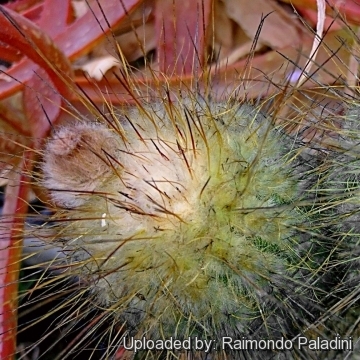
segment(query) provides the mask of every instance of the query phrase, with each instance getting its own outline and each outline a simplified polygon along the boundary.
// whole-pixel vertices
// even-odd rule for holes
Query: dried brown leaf
[[[255,38],[261,23],[262,23],[260,34],[258,36],[258,42],[269,46],[274,49],[281,49],[286,47],[299,45],[300,39],[296,18],[274,1],[270,0],[233,0],[224,2],[227,15],[237,23],[251,39]]]

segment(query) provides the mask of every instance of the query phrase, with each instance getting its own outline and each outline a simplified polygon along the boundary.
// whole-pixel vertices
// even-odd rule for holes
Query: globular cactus
[[[197,338],[210,341],[212,358],[255,358],[313,356],[308,347],[298,348],[297,336],[335,338],[337,321],[328,324],[332,306],[338,301],[335,289],[344,296],[349,293],[348,283],[342,281],[340,273],[354,274],[352,257],[347,265],[341,258],[346,252],[353,254],[358,242],[358,234],[347,219],[358,218],[358,206],[347,207],[347,187],[341,185],[338,175],[348,170],[353,174],[350,157],[343,155],[351,150],[308,156],[303,142],[279,129],[256,107],[230,99],[226,103],[209,100],[196,93],[189,91],[174,96],[174,100],[161,96],[155,101],[117,110],[117,116],[109,120],[79,120],[57,128],[44,149],[41,185],[48,189],[53,206],[57,209],[52,217],[53,244],[60,246],[65,254],[69,274],[77,276],[89,289],[95,305],[110,313],[121,329],[117,344],[123,345],[131,339],[167,340],[171,338],[182,340]],[[267,352],[255,351],[245,346],[235,349],[233,344],[223,342],[227,339],[283,340],[290,341],[287,349],[267,347]],[[186,350],[149,351],[145,348],[136,356],[156,358],[178,356]],[[193,347],[186,352],[201,355]],[[358,158],[356,147],[352,147],[353,157]],[[358,202],[358,190],[354,190],[353,198]],[[336,156],[346,157],[336,162]]]

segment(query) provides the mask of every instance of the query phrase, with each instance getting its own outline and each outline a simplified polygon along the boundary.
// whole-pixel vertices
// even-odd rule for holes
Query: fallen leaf
[[[282,7],[274,1],[270,0],[233,0],[224,2],[227,15],[239,25],[251,39],[255,39],[261,25],[261,30],[258,36],[258,42],[269,46],[274,49],[281,49],[290,46],[296,46],[300,44],[299,29],[297,25],[297,19]]]
[[[105,73],[109,70],[114,67],[120,68],[121,66],[120,60],[110,55],[106,56],[100,57],[97,57],[80,66],[80,68],[84,71],[92,78],[98,81],[100,81],[103,77]]]

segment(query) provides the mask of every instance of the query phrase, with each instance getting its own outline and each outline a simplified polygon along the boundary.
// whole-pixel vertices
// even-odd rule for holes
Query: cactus
[[[280,339],[293,340],[288,359],[301,350],[296,345],[296,337],[309,329],[326,339],[334,336],[332,331],[317,327],[317,319],[328,315],[328,307],[334,303],[333,288],[341,291],[339,271],[347,271],[355,265],[344,266],[337,251],[343,254],[358,242],[356,233],[352,234],[347,219],[358,216],[356,207],[347,208],[347,187],[341,186],[337,173],[352,172],[350,157],[343,154],[309,156],[304,144],[275,125],[257,107],[231,100],[217,103],[189,90],[172,96],[177,100],[159,100],[121,109],[111,121],[101,119],[76,121],[55,130],[44,150],[42,186],[48,189],[53,203],[57,209],[50,220],[55,223],[53,243],[64,250],[70,274],[78,276],[86,283],[95,304],[112,312],[123,330],[119,343],[125,345],[131,339],[167,340],[173,337],[181,341],[197,338],[210,341],[215,358],[241,358],[249,353],[258,358],[265,356],[246,348],[235,351],[233,344],[223,344],[224,337],[234,339]],[[138,356],[161,357],[161,352],[143,350]],[[358,156],[353,146],[353,156]]]

